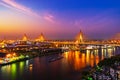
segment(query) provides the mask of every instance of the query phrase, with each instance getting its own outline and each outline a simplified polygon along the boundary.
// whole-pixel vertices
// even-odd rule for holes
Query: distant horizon
[[[47,35],[43,33],[43,34],[46,40],[76,40],[76,37],[78,35],[79,32],[75,36],[72,36],[72,39],[70,35],[70,38],[66,38],[66,37],[62,38],[62,36],[64,36],[64,35],[58,36],[61,37],[61,38],[58,38],[58,37],[54,37],[54,35],[52,35],[52,37],[50,37]],[[83,33],[84,34],[84,38],[85,40],[109,40],[109,39],[114,39],[116,37],[117,34],[120,34],[120,33],[113,34],[113,35],[107,38],[99,38],[99,35],[98,38],[94,38],[87,35],[86,35]],[[16,37],[13,36],[4,36],[4,35],[0,36],[0,40],[22,40],[23,37],[24,35],[24,34],[21,35],[20,33],[19,35],[16,35]],[[34,34],[34,36],[32,34],[26,34],[27,37],[28,37],[29,40],[34,40],[37,39],[40,36],[41,33],[40,34]],[[120,37],[118,39],[120,39]],[[54,38],[53,38],[54,37]],[[114,38],[113,38],[114,37]]]

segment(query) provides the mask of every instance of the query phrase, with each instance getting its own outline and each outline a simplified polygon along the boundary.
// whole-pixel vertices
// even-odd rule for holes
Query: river
[[[106,57],[110,57],[114,55],[119,54],[119,50],[120,51],[118,48],[111,48],[113,49],[108,49],[90,50],[86,50],[86,52],[74,51],[63,52],[63,53],[52,55],[40,57],[36,57],[36,58],[30,60],[24,61],[19,62],[8,65],[2,66],[0,68],[0,80],[81,80],[81,74],[82,70],[83,70],[89,67],[90,66],[92,67],[98,63],[98,62]],[[48,62],[49,58],[52,57],[60,56],[61,54],[63,57],[62,59],[54,61],[55,62]]]

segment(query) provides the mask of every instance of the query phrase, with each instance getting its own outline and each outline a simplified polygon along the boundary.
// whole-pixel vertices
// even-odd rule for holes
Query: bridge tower
[[[111,43],[115,43],[120,44],[120,33],[118,33],[114,35],[110,40]]]
[[[77,36],[76,43],[83,43],[84,41],[83,36],[83,32],[80,30],[79,34]]]
[[[25,33],[22,39],[23,41],[27,41],[28,39],[27,35]]]
[[[39,38],[35,40],[38,41],[43,42],[45,39],[43,33],[41,33],[39,37],[37,37]]]

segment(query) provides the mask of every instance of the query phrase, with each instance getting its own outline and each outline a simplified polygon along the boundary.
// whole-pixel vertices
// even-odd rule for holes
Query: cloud
[[[45,19],[50,22],[53,23],[55,23],[54,19],[53,21],[54,17],[52,15],[48,14],[44,16],[44,20]]]
[[[24,13],[28,15],[29,15],[40,18],[40,15],[39,15],[33,11],[31,9],[17,3],[13,0],[2,0],[1,3],[2,5],[6,7],[15,9],[22,12],[23,13]]]
[[[25,6],[18,3],[14,0],[1,0],[0,3],[0,5],[4,6],[8,8],[14,9],[18,11],[27,15],[35,17],[39,19],[44,19],[50,22],[54,23],[53,16],[50,15],[50,14],[43,16],[42,16],[31,9]]]
[[[0,5],[4,6],[8,8],[13,8],[8,5],[2,2],[0,2]]]

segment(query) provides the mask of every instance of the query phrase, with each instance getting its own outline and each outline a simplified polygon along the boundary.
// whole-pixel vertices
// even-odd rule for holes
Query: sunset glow
[[[38,36],[42,31],[48,39],[75,39],[75,36],[80,29],[82,29],[82,30],[88,38],[93,39],[103,39],[110,38],[115,34],[119,32],[120,26],[119,20],[120,22],[120,10],[118,2],[112,1],[94,1],[94,3],[90,2],[88,1],[90,0],[82,1],[73,0],[65,1],[54,1],[56,0],[48,1],[42,1],[34,0],[36,1],[30,0],[28,4],[27,0],[1,0],[0,3],[0,39],[4,39],[4,37],[7,37],[7,39],[14,39],[18,38],[20,39],[24,33],[31,36],[29,37],[33,39]],[[112,2],[112,6],[111,8],[111,4]],[[109,31],[108,29],[109,27]],[[16,35],[17,33],[17,37]]]

